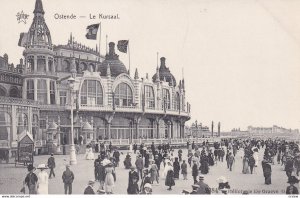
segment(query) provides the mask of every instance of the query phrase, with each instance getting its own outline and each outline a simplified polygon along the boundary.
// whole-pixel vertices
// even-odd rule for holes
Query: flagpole
[[[158,62],[159,51],[158,53],[157,51],[157,69],[159,67]]]
[[[108,54],[108,50],[107,52],[108,47],[107,49],[108,43],[108,35],[106,33],[106,54]]]
[[[129,62],[129,76],[130,74],[130,48],[129,45],[130,47],[129,41],[128,39],[128,48]]]
[[[99,62],[101,62],[101,34],[102,28],[101,27],[101,23],[100,21],[100,25],[99,38],[99,55],[100,59]]]

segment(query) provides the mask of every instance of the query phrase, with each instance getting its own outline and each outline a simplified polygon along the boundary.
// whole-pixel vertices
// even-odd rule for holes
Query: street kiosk
[[[34,160],[34,141],[32,135],[27,131],[23,131],[25,132],[21,133],[18,139],[18,141],[17,154],[15,160],[15,167],[18,164],[26,166],[29,164],[33,164]]]

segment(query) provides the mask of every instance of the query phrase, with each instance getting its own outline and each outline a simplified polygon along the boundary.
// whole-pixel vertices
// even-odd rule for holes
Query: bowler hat
[[[35,169],[35,167],[33,167],[33,164],[29,164],[27,167],[28,171],[31,171]]]
[[[299,183],[299,181],[295,176],[291,176],[288,178],[288,182],[286,182],[291,184],[292,182],[294,184],[295,183]]]
[[[199,180],[204,180],[204,175],[199,175]]]

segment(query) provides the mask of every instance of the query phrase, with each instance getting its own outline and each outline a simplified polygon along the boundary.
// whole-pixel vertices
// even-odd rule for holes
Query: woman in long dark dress
[[[202,155],[200,160],[201,166],[200,165],[200,170],[202,174],[207,174],[209,172],[208,161],[208,157],[206,155]]]
[[[178,159],[178,157],[175,157],[175,162],[173,163],[174,173],[174,179],[179,179],[180,165]]]
[[[168,186],[170,187],[166,190],[172,190],[172,186],[175,186],[174,175],[173,167],[172,166],[170,162],[168,162],[168,169],[166,178],[165,183],[166,186]]]
[[[269,185],[270,183],[271,185],[271,175],[272,171],[270,162],[265,159],[262,161],[262,164],[263,172],[265,179],[265,184]]]
[[[130,169],[131,165],[132,167],[131,160],[131,155],[130,157],[129,152],[126,156],[125,161],[124,159],[124,163],[125,169]]]

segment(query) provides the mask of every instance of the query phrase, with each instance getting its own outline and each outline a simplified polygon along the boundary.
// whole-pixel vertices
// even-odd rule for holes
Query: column
[[[109,121],[107,124],[108,138],[110,141],[111,139],[111,124]]]
[[[160,139],[160,135],[159,131],[160,127],[159,123],[160,119],[157,117],[155,118],[156,128],[156,133],[157,139]]]
[[[168,136],[168,140],[170,143],[171,137],[171,123],[169,120],[167,123]]]
[[[22,96],[23,99],[27,99],[27,79],[24,79],[23,82]]]
[[[48,56],[45,57],[46,67],[46,72],[49,72],[48,57]]]
[[[11,132],[11,142],[15,142],[13,141],[17,140],[17,120],[18,122],[17,118],[18,114],[17,116],[16,106],[14,105],[12,105],[11,114],[11,127],[12,125],[11,129],[10,134]]]
[[[37,56],[35,54],[34,59],[34,69],[33,73],[37,72]]]
[[[54,87],[55,91],[54,89],[55,93],[55,104],[60,104],[59,91],[58,91],[56,82],[54,83]]]
[[[46,79],[47,95],[47,104],[50,104],[50,79]]]
[[[32,134],[32,108],[30,107],[28,107],[27,116],[28,114],[28,132]]]
[[[37,95],[37,90],[38,84],[37,86],[38,80],[36,79],[34,79],[34,100],[37,101],[38,100]]]
[[[139,125],[138,122],[135,122],[135,127],[136,131],[137,139],[140,139],[139,129]]]

